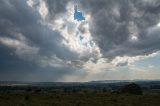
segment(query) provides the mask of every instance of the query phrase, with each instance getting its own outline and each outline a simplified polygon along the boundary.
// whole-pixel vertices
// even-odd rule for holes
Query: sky
[[[4,0],[0,0],[0,81],[24,81],[43,82],[62,81],[66,82],[70,81],[75,82],[99,80],[125,80],[142,79],[149,80],[160,79],[160,4],[160,0],[75,0]],[[76,4],[78,11],[82,13],[84,19],[79,21],[74,18],[74,8]]]

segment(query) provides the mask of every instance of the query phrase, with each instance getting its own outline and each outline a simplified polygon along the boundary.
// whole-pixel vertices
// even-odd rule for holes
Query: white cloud
[[[31,7],[33,7],[34,3],[34,1],[32,0],[27,0],[27,4]]]
[[[67,6],[66,9],[67,9],[66,13],[59,14],[54,20],[42,20],[41,23],[49,27],[54,31],[58,31],[60,34],[64,39],[62,39],[62,42],[58,42],[65,46],[72,51],[78,53],[79,55],[79,57],[87,57],[91,55],[97,58],[101,57],[100,49],[99,48],[93,40],[93,39],[89,30],[90,29],[89,26],[90,15],[89,14],[85,14],[86,20],[81,22],[76,21],[73,17],[74,6],[75,5],[70,2]],[[83,31],[83,32],[81,31],[82,29]]]
[[[32,46],[28,44],[27,39],[20,33],[16,33],[15,31],[14,36],[16,36],[17,39],[6,37],[0,37],[0,43],[7,46],[15,49],[15,54],[22,58],[30,59],[34,58],[34,56],[38,54],[39,48],[37,47]]]
[[[37,10],[43,20],[44,19],[47,17],[48,13],[48,6],[47,8],[45,0],[27,0],[28,7],[29,6],[32,8]]]
[[[113,65],[118,66],[123,66],[128,65],[135,62],[136,61],[137,61],[151,57],[153,57],[157,55],[159,53],[157,52],[147,55],[139,56],[129,57],[131,56],[118,56],[114,58],[111,62]]]
[[[40,0],[40,4],[38,10],[43,19],[45,19],[48,14],[48,9],[46,5],[45,0]]]
[[[59,58],[55,55],[54,55],[50,57],[45,56],[41,56],[39,59],[38,64],[39,62],[41,66],[44,67],[54,67],[52,68],[59,67],[63,67],[67,66],[67,62]]]
[[[134,22],[130,21],[132,22],[129,22],[128,29],[130,36],[131,39],[129,40],[134,41],[138,40],[139,34],[139,32],[137,26]]]

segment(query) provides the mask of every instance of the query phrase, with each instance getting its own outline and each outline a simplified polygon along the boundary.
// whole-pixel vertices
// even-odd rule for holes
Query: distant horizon
[[[68,82],[62,81],[45,81],[47,82],[43,81],[0,81],[0,83],[3,82],[14,82],[27,83],[82,83],[93,82],[97,82],[110,81],[123,81],[121,82],[125,81],[123,82],[128,81],[160,81],[160,79],[145,79],[147,80],[143,79],[136,79],[132,80],[94,80],[81,82],[76,81],[78,82],[70,81],[66,81]]]

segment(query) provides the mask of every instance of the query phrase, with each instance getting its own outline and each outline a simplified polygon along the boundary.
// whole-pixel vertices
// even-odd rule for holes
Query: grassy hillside
[[[160,94],[149,94],[137,95],[121,94],[105,93],[87,92],[68,93],[60,92],[51,93],[47,92],[34,93],[28,92],[24,93],[1,93],[0,96],[0,106],[160,106]]]

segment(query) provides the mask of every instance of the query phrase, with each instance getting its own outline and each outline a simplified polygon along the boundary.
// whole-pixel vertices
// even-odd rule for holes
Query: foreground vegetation
[[[57,87],[51,86],[1,86],[0,89],[0,106],[160,106],[160,94],[159,89],[156,89],[156,92],[151,92],[152,90],[151,89],[147,89],[141,86],[135,83],[132,83],[117,87],[113,85],[111,90],[109,87],[103,85],[101,86],[96,86],[96,84],[87,86],[75,86],[71,85],[67,86],[61,86]],[[159,88],[159,85],[155,87]],[[115,88],[117,89],[112,89]]]
[[[124,94],[120,94],[105,92],[101,92],[87,91],[85,92],[43,92],[36,92],[10,93],[1,93],[0,96],[0,106],[160,106],[160,94],[146,94],[140,95]]]

